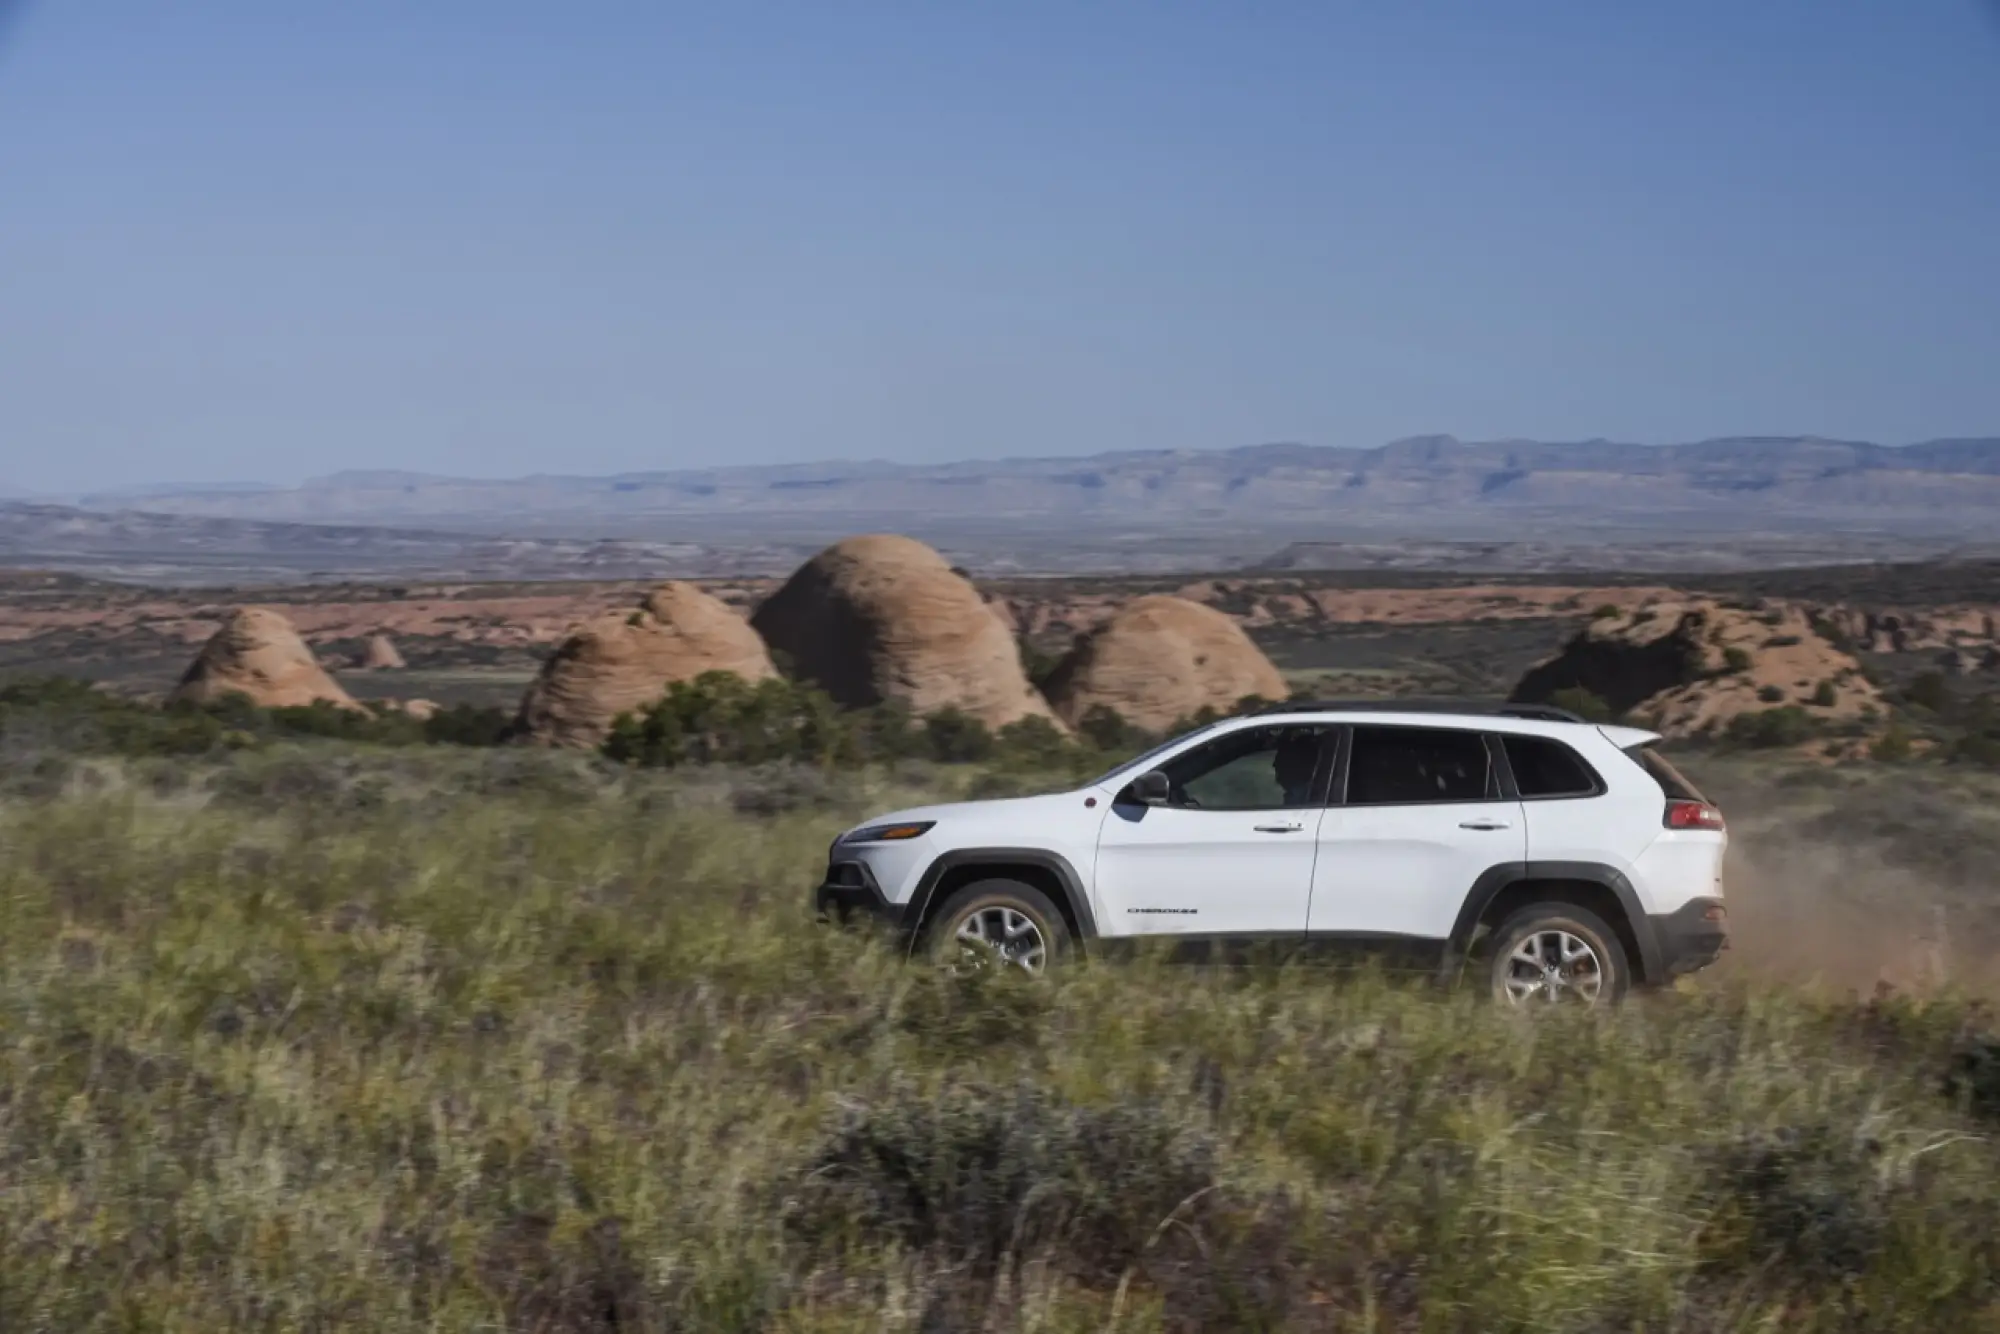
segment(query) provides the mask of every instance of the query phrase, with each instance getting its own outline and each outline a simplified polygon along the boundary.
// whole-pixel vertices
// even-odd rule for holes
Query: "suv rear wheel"
[[[1008,879],[991,879],[970,884],[952,893],[941,906],[931,912],[925,934],[927,952],[935,963],[956,969],[998,966],[1018,968],[1031,974],[1040,974],[1061,961],[1068,949],[1070,935],[1058,909],[1043,892],[1027,884]]]
[[[1514,1008],[1562,1005],[1589,1007],[1612,1004],[1623,998],[1630,985],[1630,964],[1616,932],[1594,913],[1570,904],[1552,902],[1529,905],[1509,915],[1492,934],[1487,956],[1491,994],[1495,1000]]]

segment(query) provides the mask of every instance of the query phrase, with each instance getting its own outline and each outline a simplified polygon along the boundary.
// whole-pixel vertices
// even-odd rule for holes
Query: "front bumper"
[[[1713,964],[1728,947],[1726,911],[1722,899],[1702,897],[1693,899],[1672,913],[1651,916],[1650,920],[1665,980],[1694,972]]]
[[[879,925],[900,929],[902,923],[903,907],[888,900],[867,863],[858,860],[830,862],[822,882],[814,892],[815,913],[823,919],[843,924],[872,922]]]

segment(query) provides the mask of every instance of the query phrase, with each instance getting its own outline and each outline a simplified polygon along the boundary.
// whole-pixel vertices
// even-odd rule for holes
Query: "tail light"
[[[1726,828],[1722,812],[1714,805],[1700,801],[1674,799],[1666,803],[1664,823],[1668,829],[1721,831]]]

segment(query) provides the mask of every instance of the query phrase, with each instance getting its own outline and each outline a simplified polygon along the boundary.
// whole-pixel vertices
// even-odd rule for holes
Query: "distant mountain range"
[[[1212,451],[1162,451],[914,465],[874,461],[487,480],[387,471],[345,471],[294,487],[145,485],[38,502],[0,501],[0,564],[89,572],[127,579],[211,583],[300,578],[614,578],[783,572],[821,543],[866,530],[907,532],[986,572],[1161,574],[1220,569],[1718,570],[1899,559],[1988,557],[2000,550],[2000,438],[1938,440],[1898,447],[1806,437],[1743,437],[1657,447],[1618,443],[1470,442],[1430,435],[1367,450],[1278,444]]]
[[[905,515],[935,522],[1086,521],[1139,527],[1278,525],[1296,537],[1355,525],[1443,534],[1508,526],[1529,515],[1593,525],[1736,529],[1747,523],[1789,529],[1854,524],[1899,529],[1915,526],[1979,535],[2000,531],[2000,438],[1938,440],[1898,447],[1806,437],[1738,437],[1659,447],[1610,442],[1465,441],[1427,435],[1368,449],[1276,444],[1212,451],[1160,451],[920,465],[850,462],[488,480],[388,471],[344,471],[291,488],[130,488],[66,498],[80,508],[293,522],[394,523],[516,531],[552,527],[582,532],[656,535],[664,524],[809,521],[813,528]]]
[[[811,552],[809,548],[746,544],[722,548],[699,544],[553,538],[513,538],[399,527],[270,522],[125,510],[103,513],[44,503],[0,500],[0,567],[58,570],[128,581],[173,584],[252,584],[306,580],[378,580],[407,578],[489,580],[681,578],[700,575],[765,574],[790,569]]]

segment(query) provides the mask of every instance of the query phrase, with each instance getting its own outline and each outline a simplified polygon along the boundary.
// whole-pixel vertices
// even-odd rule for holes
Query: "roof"
[[[1530,721],[1587,724],[1591,721],[1571,711],[1547,705],[1461,700],[1371,698],[1355,700],[1295,700],[1264,706],[1254,716],[1305,713],[1357,713],[1424,714],[1465,717],[1502,717]]]

